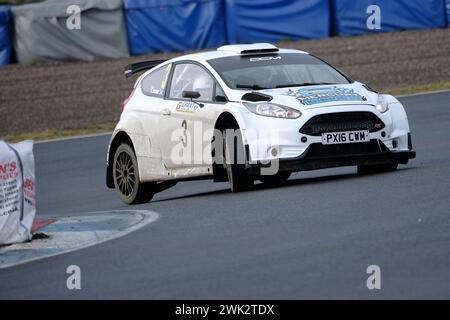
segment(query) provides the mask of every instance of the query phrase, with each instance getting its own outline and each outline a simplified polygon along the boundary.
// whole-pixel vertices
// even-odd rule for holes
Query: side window
[[[220,101],[222,102],[226,101],[226,96],[224,92],[218,84],[216,84],[215,89],[214,100],[216,101]],[[217,98],[218,97],[220,98]],[[222,100],[223,99],[225,100]]]
[[[175,68],[172,78],[172,84],[171,82],[169,97],[176,99],[183,99],[182,94],[183,91],[195,91],[200,93],[200,97],[195,100],[206,101],[213,101],[214,82],[213,78],[201,67],[197,65],[193,64],[177,64]]]
[[[142,90],[144,94],[154,96],[164,96],[166,87],[167,80],[169,75],[172,64],[168,65],[160,68],[154,71],[149,74],[142,80],[141,85]]]

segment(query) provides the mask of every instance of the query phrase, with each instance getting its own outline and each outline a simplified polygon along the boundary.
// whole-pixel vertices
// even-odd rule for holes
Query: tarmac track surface
[[[215,184],[209,181],[183,182],[157,195],[153,202],[135,207],[159,212],[160,218],[155,222],[124,237],[78,251],[6,269],[0,271],[0,298],[202,298],[206,299],[271,298],[450,298],[450,92],[403,97],[412,130],[413,144],[418,156],[395,172],[357,176],[355,167],[332,169],[295,174],[284,187],[266,188],[259,184],[250,192],[231,194],[227,183]],[[91,211],[126,209],[112,190],[105,188],[105,158],[108,136],[36,144],[35,148],[37,167],[38,218],[78,215]],[[81,266],[82,290],[66,289],[66,267],[73,264]],[[381,269],[381,290],[368,290],[366,286],[366,267],[377,264]]]

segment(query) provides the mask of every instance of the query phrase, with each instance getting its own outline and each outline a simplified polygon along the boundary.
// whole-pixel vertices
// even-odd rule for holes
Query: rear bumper
[[[301,156],[295,158],[283,159],[278,160],[279,171],[301,171],[322,169],[345,166],[372,165],[394,163],[406,164],[411,159],[416,157],[416,153],[413,149],[408,150],[392,151],[388,148],[379,140],[374,139],[367,143],[360,143],[337,145],[323,145],[319,143],[312,143]],[[255,165],[250,165],[249,169],[251,174],[260,174],[261,167],[273,167],[274,163],[267,164],[259,163]]]

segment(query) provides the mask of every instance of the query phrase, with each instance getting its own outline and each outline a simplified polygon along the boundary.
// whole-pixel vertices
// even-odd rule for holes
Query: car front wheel
[[[248,175],[248,173],[245,167],[245,150],[242,139],[242,135],[238,126],[233,129],[226,129],[223,134],[224,146],[224,153],[225,159],[224,163],[230,185],[231,191],[236,192],[244,191],[250,189],[254,184],[254,178]]]
[[[139,181],[139,176],[137,160],[133,149],[127,144],[121,144],[118,148],[115,153],[113,164],[113,174],[114,184],[117,192],[122,201],[127,204],[135,204],[148,202],[154,197],[156,183],[143,183]]]

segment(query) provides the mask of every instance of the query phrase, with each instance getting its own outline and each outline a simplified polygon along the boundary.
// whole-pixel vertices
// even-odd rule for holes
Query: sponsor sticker
[[[250,58],[249,61],[251,62],[266,61],[277,60],[281,60],[281,56],[275,56],[277,57],[269,56],[267,57],[260,57]]]
[[[199,106],[195,103],[190,101],[186,101],[184,102],[179,102],[176,107],[176,111],[179,112],[183,112],[192,113],[196,111]]]
[[[294,90],[290,89],[282,95],[285,95],[295,97],[299,102],[305,105],[312,105],[322,103],[332,102],[339,101],[366,101],[367,99],[354,91],[353,89],[343,88],[318,88],[310,89],[302,88]]]

